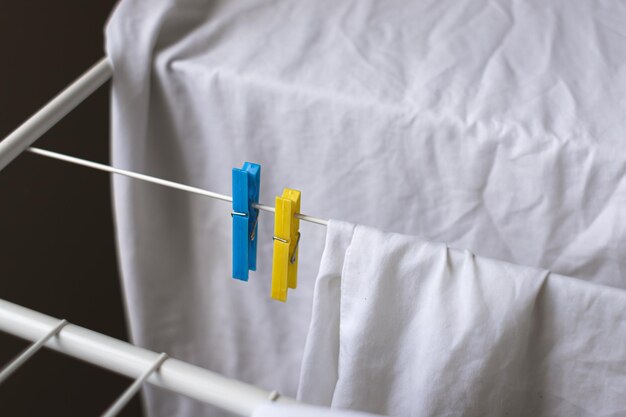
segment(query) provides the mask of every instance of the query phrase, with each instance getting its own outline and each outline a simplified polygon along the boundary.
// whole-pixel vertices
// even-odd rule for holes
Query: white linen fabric
[[[373,414],[353,411],[349,410],[333,409],[301,405],[287,405],[275,403],[268,403],[255,410],[252,417],[382,417]]]
[[[354,409],[394,416],[447,416],[482,417],[520,416],[547,417],[621,416],[626,414],[626,345],[626,291],[590,283],[541,270],[484,258],[416,238],[338,222],[331,222],[315,291],[313,315],[302,368],[299,399],[319,405]]]
[[[466,1],[288,1],[122,0],[107,25],[107,51],[114,68],[112,107],[112,161],[115,166],[229,194],[231,169],[248,160],[263,165],[261,201],[270,204],[285,186],[302,190],[303,212],[446,242],[492,258],[551,269],[556,272],[620,287],[626,286],[626,190],[626,154],[621,151],[626,133],[623,117],[626,106],[626,46],[622,34],[626,11],[622,2],[538,0],[523,2],[474,0]],[[225,203],[116,177],[113,184],[119,257],[133,342],[245,381],[295,396],[310,313],[314,279],[324,244],[325,228],[303,222],[300,256],[300,283],[285,305],[269,301],[273,217],[263,212],[260,218],[258,269],[247,284],[230,279],[230,207]],[[149,389],[146,408],[152,417],[220,415],[209,407]]]

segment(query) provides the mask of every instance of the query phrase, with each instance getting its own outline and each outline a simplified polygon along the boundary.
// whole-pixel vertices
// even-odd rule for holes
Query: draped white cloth
[[[551,270],[555,272],[618,287],[626,286],[626,154],[622,151],[626,135],[625,8],[622,2],[608,1],[428,1],[424,0],[290,1],[122,0],[108,23],[106,48],[114,67],[112,107],[112,159],[115,166],[229,194],[231,169],[249,161],[262,164],[261,202],[268,203],[286,187],[302,190],[302,212],[445,242],[483,256]],[[247,284],[230,279],[230,207],[225,203],[116,177],[113,186],[119,257],[133,342],[245,381],[295,396],[310,317],[314,280],[324,244],[325,228],[303,222],[300,249],[300,283],[285,305],[269,301],[273,216],[260,214],[258,269]],[[204,405],[149,389],[147,397],[148,414],[153,417],[220,415]]]
[[[559,417],[619,416],[626,414],[626,343],[626,292],[536,269],[484,258],[409,236],[386,233],[366,227],[331,221],[315,291],[313,316],[303,362],[299,400],[320,405],[353,409],[393,416],[435,417],[441,416],[486,417],[516,416]]]

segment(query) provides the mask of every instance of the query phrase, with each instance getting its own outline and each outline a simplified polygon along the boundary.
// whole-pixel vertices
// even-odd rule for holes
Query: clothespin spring
[[[291,264],[295,263],[296,259],[296,255],[298,248],[300,240],[301,234],[302,233],[298,232],[298,236],[296,242],[293,252],[290,257],[290,262]],[[279,237],[273,235],[273,239],[286,244],[289,244],[289,241],[287,239],[283,239]]]
[[[258,213],[257,214],[253,227],[252,226],[252,231],[250,235],[250,240],[254,240],[256,236],[256,234],[257,226],[259,218]]]
[[[254,223],[251,234],[250,235],[250,240],[254,240],[256,235],[256,230],[258,222],[259,217],[257,214],[257,216]],[[235,216],[248,217],[248,214],[239,212],[231,211],[231,217]]]

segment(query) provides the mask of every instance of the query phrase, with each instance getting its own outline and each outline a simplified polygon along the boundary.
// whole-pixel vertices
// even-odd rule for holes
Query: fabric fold
[[[618,342],[626,337],[626,292],[531,268],[485,258],[413,237],[382,232],[375,229],[333,221],[329,224],[327,244],[316,286],[312,324],[307,338],[298,399],[320,405],[352,409],[393,416],[550,416],[616,416],[626,410],[626,345]],[[335,384],[316,384],[317,380],[331,381],[334,376]]]

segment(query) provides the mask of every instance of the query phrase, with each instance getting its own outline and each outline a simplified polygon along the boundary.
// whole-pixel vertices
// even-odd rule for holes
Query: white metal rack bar
[[[147,378],[147,382],[166,389],[201,401],[242,416],[251,416],[256,408],[269,401],[273,394],[260,388],[227,378],[218,374],[170,357],[159,367],[159,372],[153,373]],[[44,343],[47,347],[123,375],[134,378],[140,377],[158,361],[159,354],[72,324],[66,324],[56,336]],[[31,341],[40,339],[59,324],[59,320],[4,300],[0,300],[0,330]],[[295,404],[295,400],[279,395],[277,402]]]
[[[55,97],[10,134],[0,143],[0,171],[66,115],[108,80],[112,75],[112,69],[108,60],[105,56],[85,73]]]
[[[69,323],[65,320],[62,320],[46,334],[43,337],[36,341],[26,349],[7,365],[0,373],[0,385],[7,379],[21,366],[25,363],[36,353],[42,348],[49,339],[57,335],[60,330]]]

